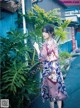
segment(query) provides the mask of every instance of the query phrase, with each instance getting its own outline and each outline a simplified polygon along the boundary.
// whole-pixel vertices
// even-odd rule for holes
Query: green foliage
[[[72,57],[71,56],[71,54],[67,52],[61,52],[59,55],[62,60],[62,58],[65,59]]]
[[[64,23],[62,23],[60,27],[58,27],[55,31],[56,36],[58,36],[58,38],[57,42],[59,42],[61,39],[62,41],[67,39],[66,34],[67,36],[68,32],[66,32],[65,28],[70,24],[71,20],[65,20]]]
[[[61,27],[59,27],[55,32],[58,37],[59,35],[59,39],[58,42],[61,38],[61,40],[65,40],[66,38],[66,36],[67,32],[62,30],[64,29]]]
[[[70,24],[71,20],[65,20],[63,24],[60,26],[64,29]]]
[[[30,29],[30,35],[34,34],[34,35],[38,37],[36,38],[42,37],[42,28],[45,24],[49,23],[53,25],[55,30],[55,36],[57,39],[57,36],[59,40],[57,41],[66,39],[66,37],[67,31],[66,33],[65,28],[69,25],[70,21],[71,20],[62,21],[62,18],[61,20],[60,15],[59,8],[48,11],[50,12],[46,12],[44,11],[46,10],[42,9],[36,5],[33,6],[33,11],[30,11],[27,13],[25,15],[26,20],[28,23],[33,25],[33,30]],[[22,13],[21,16],[23,16]]]
[[[61,21],[59,16],[58,13],[58,9],[53,10],[49,12],[45,12],[44,9],[42,9],[36,5],[35,4],[33,8],[33,12],[31,11],[28,12],[28,14],[27,12],[25,16],[27,21],[28,22],[29,22],[33,24],[35,29],[34,29],[36,34],[39,36],[41,36],[41,30],[44,25],[48,23],[55,24],[53,23],[58,23],[60,25],[62,21]]]
[[[11,64],[9,69],[1,74],[4,76],[2,76],[2,80],[5,84],[5,87],[2,89],[6,89],[8,92],[12,91],[10,92],[16,93],[17,92],[17,88],[22,88],[24,85],[24,81],[25,83],[26,79],[24,75],[24,71],[23,73],[24,70],[23,70],[25,67],[25,65],[21,63],[17,63],[14,61],[13,60],[13,64]]]
[[[36,79],[35,76],[37,71],[38,73],[39,69],[39,62],[34,61],[37,59],[36,55],[35,57],[35,52],[33,55],[34,49],[28,45],[24,45],[24,39],[28,39],[28,35],[27,37],[25,33],[25,35],[19,31],[12,31],[10,32],[9,32],[7,38],[1,37],[1,44],[0,42],[1,48],[0,52],[1,58],[0,57],[1,62],[1,66],[0,64],[2,74],[1,83],[0,82],[1,87],[2,87],[0,91],[1,91],[1,98],[6,98],[10,99],[10,104],[11,108],[15,108],[14,104],[15,106],[16,104],[16,108],[23,108],[22,105],[24,105],[28,106],[30,104],[31,100],[31,96],[33,95],[37,95],[37,94],[39,90],[39,83]],[[25,58],[25,57],[27,57],[27,62]],[[13,99],[17,101],[16,102],[14,101],[13,100]],[[27,101],[28,103],[27,105],[26,103]],[[36,57],[36,59],[34,58]]]
[[[67,52],[60,52],[59,55],[59,57],[61,68],[63,74],[66,74],[67,70],[67,69],[70,65],[70,62],[71,54]]]

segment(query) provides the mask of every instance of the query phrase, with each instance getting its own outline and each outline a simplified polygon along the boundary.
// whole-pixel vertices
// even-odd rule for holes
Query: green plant
[[[35,5],[33,7],[33,11],[26,12],[26,14],[24,15],[26,19],[26,21],[30,24],[32,24],[30,25],[34,28],[29,30],[29,34],[33,37],[34,37],[40,41],[41,43],[43,39],[41,41],[40,38],[42,38],[42,29],[45,24],[49,23],[53,25],[55,30],[55,38],[59,43],[59,40],[63,40],[67,38],[66,37],[67,31],[66,33],[65,28],[69,25],[70,21],[71,20],[67,20],[63,21],[62,20],[60,17],[59,9],[58,8],[56,9],[50,10],[49,12],[45,12],[45,10],[40,8],[39,6]],[[22,23],[20,21],[21,18],[22,20],[22,15],[23,17],[22,13],[20,13],[21,17],[19,18],[18,23]]]
[[[67,71],[67,69],[70,65],[70,61],[71,55],[69,52],[60,52],[59,54],[59,58],[61,67],[62,72],[64,75]]]
[[[0,82],[1,88],[1,98],[6,98],[10,99],[10,107],[13,108],[22,108],[24,107],[26,102],[27,102],[26,107],[27,105],[27,108],[31,101],[32,95],[37,95],[37,93],[39,90],[39,83],[36,79],[35,77],[36,73],[37,72],[39,71],[38,64],[39,66],[39,62],[36,62],[37,56],[35,60],[35,54],[33,54],[34,49],[31,48],[30,45],[26,46],[24,44],[24,39],[27,39],[28,37],[19,31],[10,31],[8,34],[7,38],[1,37],[1,42],[0,44],[2,49],[0,50],[1,58],[1,66],[0,66],[2,71],[1,72],[2,75],[1,80],[1,84]],[[26,62],[25,57],[27,57],[27,61]],[[37,69],[36,67],[37,65]]]
[[[61,59],[66,59],[71,57],[71,54],[68,52],[61,52],[59,55]]]

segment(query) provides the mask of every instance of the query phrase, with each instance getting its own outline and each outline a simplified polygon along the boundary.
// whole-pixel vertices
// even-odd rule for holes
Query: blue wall
[[[80,48],[80,32],[78,32],[77,31],[76,35],[75,39],[76,37],[78,47]]]
[[[71,52],[72,50],[72,41],[69,41],[65,43],[60,45],[60,49],[63,51],[66,51]]]
[[[0,26],[0,36],[6,37],[5,36],[7,35],[7,31],[8,33],[11,29],[12,30],[16,29],[17,25],[16,23],[18,16],[17,18],[17,13],[11,13],[5,12],[1,12]]]
[[[65,43],[60,45],[61,46],[59,46],[62,51],[65,51],[72,52],[72,41],[69,41]],[[77,32],[75,38],[77,41],[78,48],[80,48],[80,32]]]

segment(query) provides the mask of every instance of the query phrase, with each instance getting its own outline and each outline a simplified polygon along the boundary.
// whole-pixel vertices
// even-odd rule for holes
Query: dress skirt
[[[62,74],[58,60],[54,61],[52,61],[50,62],[45,60],[43,63],[43,66],[42,79],[41,93],[42,97],[44,103],[45,101],[45,100],[49,99],[51,101],[64,100],[67,96],[67,94],[64,82]],[[50,75],[52,75],[53,72],[55,76],[56,75],[55,81],[54,79],[53,81],[50,77],[49,79]]]

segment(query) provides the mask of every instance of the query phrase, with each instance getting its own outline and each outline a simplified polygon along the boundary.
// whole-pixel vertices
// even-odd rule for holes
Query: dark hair
[[[54,27],[50,24],[45,25],[42,29],[42,32],[50,33],[53,34],[54,32]]]

